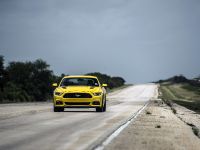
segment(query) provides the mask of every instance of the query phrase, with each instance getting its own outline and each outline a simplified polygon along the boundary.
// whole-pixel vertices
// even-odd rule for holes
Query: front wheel
[[[106,112],[106,100],[103,108],[103,112]]]
[[[55,107],[54,105],[54,112],[63,112],[64,110],[64,108],[62,107]]]
[[[106,100],[105,103],[103,107],[98,107],[96,108],[96,112],[105,112],[106,110]]]

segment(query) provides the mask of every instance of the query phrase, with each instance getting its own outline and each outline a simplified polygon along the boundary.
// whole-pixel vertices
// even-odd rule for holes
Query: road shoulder
[[[172,111],[170,107],[165,104],[160,100],[151,101],[146,110],[141,113],[136,119],[135,121],[130,123],[128,127],[122,131],[120,135],[113,140],[110,144],[105,147],[106,150],[110,150],[114,149],[117,150],[126,149],[131,150],[138,149],[142,150],[153,149],[155,150],[166,149],[174,150],[183,149],[198,150],[200,146],[200,139],[193,133],[192,128],[176,116]]]
[[[179,105],[175,103],[171,103],[171,107],[173,111],[174,110],[175,115],[184,122],[191,127],[195,135],[199,137],[200,139],[200,114],[197,113],[184,107]]]
[[[0,120],[7,119],[20,116],[23,115],[35,114],[35,113],[51,111],[52,109],[52,102],[33,102],[31,103],[18,103],[4,104],[0,104]]]

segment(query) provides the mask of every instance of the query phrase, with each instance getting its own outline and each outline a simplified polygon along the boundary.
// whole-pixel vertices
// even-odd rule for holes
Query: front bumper
[[[65,98],[57,96],[54,96],[54,106],[58,107],[71,108],[94,108],[101,107],[102,105],[102,96],[95,96],[91,98]]]

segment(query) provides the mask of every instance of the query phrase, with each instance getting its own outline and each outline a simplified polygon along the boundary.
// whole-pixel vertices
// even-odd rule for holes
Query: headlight
[[[92,94],[95,96],[99,96],[103,93],[101,92],[97,92]]]
[[[64,92],[54,92],[54,95],[61,96],[63,93]]]

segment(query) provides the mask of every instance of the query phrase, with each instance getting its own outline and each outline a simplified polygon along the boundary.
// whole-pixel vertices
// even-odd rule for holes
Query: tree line
[[[9,64],[5,66],[4,61],[4,57],[0,55],[0,103],[13,102],[28,102],[41,101],[45,101],[52,98],[53,89],[52,84],[52,83],[56,82],[58,83],[63,78],[64,74],[62,74],[59,76],[55,75],[51,69],[49,64],[43,60],[42,59],[38,59],[34,61],[28,61],[24,62],[16,61],[9,62]],[[107,83],[109,89],[115,88],[121,86],[125,84],[125,80],[121,77],[112,77],[108,75],[99,73],[100,72],[96,72],[94,73],[89,73],[86,75],[93,75],[98,77],[101,83]]]
[[[193,86],[200,87],[200,76],[197,77],[193,79],[189,79],[187,78],[183,75],[178,75],[174,76],[165,80],[160,80],[155,83],[162,83],[166,82],[175,83],[187,83]]]
[[[95,76],[99,79],[100,83],[104,83],[108,84],[108,86],[110,89],[122,86],[125,84],[125,80],[121,77],[112,77],[106,74],[104,74],[97,72],[93,72],[95,73],[89,73],[85,75],[90,75]]]

